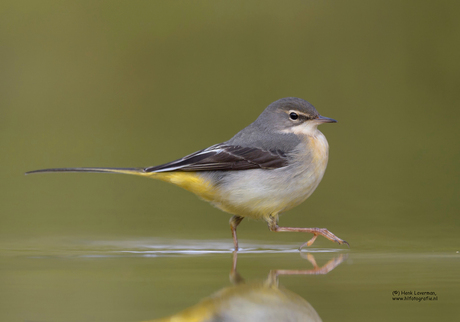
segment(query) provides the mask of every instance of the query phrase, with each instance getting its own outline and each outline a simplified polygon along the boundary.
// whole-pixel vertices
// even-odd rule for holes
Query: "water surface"
[[[1,280],[2,285],[0,321],[139,321],[181,317],[185,321],[210,321],[210,316],[225,317],[224,321],[245,321],[239,314],[244,311],[246,317],[264,317],[259,312],[271,312],[271,316],[297,318],[307,321],[354,321],[359,320],[388,321],[396,316],[401,320],[431,321],[442,315],[444,320],[455,320],[459,313],[460,280],[458,270],[460,255],[456,253],[372,253],[341,249],[312,248],[299,253],[295,244],[270,245],[248,241],[236,258],[228,241],[217,240],[213,241],[144,239],[140,240],[111,240],[107,241],[74,240],[44,248],[50,241],[36,240],[35,247],[3,249],[0,259],[2,269]],[[409,299],[403,292],[436,292],[432,299]],[[276,305],[280,300],[286,306]]]

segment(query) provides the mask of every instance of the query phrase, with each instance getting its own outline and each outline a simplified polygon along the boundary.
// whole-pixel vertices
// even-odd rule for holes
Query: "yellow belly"
[[[152,178],[157,179],[174,184],[191,192],[195,194],[201,198],[207,201],[212,201],[214,198],[216,190],[214,186],[207,180],[198,174],[193,172],[181,172],[172,172],[150,173],[144,175]]]

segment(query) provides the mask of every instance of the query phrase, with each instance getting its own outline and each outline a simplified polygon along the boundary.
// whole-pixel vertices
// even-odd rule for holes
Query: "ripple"
[[[154,257],[195,256],[217,254],[230,254],[234,252],[232,243],[227,240],[198,240],[155,238],[142,239],[112,240],[101,240],[62,238],[53,238],[49,239],[41,239],[24,241],[21,243],[14,243],[2,248],[2,255],[24,256],[30,258],[42,258],[49,257],[72,258],[70,257],[89,258],[126,257]],[[273,242],[253,241],[241,240],[240,245],[244,246],[237,252],[240,254],[249,253],[251,254],[298,253],[298,243],[286,244],[274,244]],[[304,248],[301,252],[316,253],[330,253],[343,252],[343,249],[325,248]]]
[[[106,246],[125,248],[111,251],[115,252],[143,256],[163,256],[186,255],[228,254],[233,252],[233,244],[218,240],[163,240],[157,239],[144,242],[127,241],[122,243],[112,243],[108,242],[102,243]],[[238,250],[238,253],[299,253],[298,244],[274,244],[243,241],[239,244],[245,245]],[[344,250],[336,249],[308,248],[308,252],[324,253],[339,252]]]

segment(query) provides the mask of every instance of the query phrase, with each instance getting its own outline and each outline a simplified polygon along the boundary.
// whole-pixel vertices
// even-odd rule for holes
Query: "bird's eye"
[[[295,120],[297,120],[299,116],[298,115],[297,113],[293,112],[292,111],[289,115],[290,119]]]

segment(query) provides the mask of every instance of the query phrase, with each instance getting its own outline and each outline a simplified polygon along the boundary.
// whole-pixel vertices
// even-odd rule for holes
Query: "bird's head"
[[[325,123],[336,123],[336,120],[326,117],[320,115],[312,104],[302,99],[293,97],[289,97],[287,98],[283,98],[272,103],[267,107],[257,120],[257,122],[267,128],[274,129],[278,132],[308,135],[313,135],[316,131],[318,125]]]

